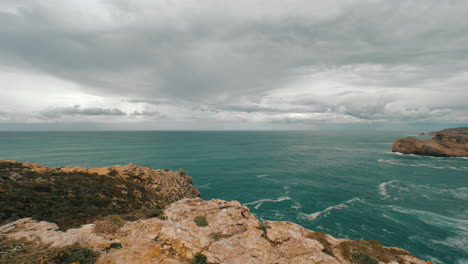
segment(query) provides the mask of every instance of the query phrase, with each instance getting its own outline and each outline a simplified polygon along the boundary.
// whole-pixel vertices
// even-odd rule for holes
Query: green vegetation
[[[122,244],[120,243],[113,243],[109,245],[109,249],[120,249],[122,248]]]
[[[61,230],[64,230],[93,222],[101,217],[111,215],[120,215],[126,219],[133,220],[151,217],[159,217],[162,213],[159,205],[162,198],[155,189],[145,187],[149,180],[139,175],[128,175],[128,178],[122,177],[115,177],[108,175],[100,175],[93,173],[75,172],[65,173],[54,169],[44,173],[35,172],[21,163],[2,161],[0,165],[0,212],[0,225],[25,217],[31,217],[37,220],[44,220],[58,224]]]
[[[52,263],[69,264],[74,263],[87,264],[91,264],[95,262],[97,258],[98,254],[95,252],[87,248],[83,248],[75,246],[69,246],[52,250],[46,254],[45,259],[48,259]]]
[[[211,236],[213,240],[217,241],[224,238],[228,238],[232,236],[231,234],[224,234],[217,232],[218,233],[213,233],[209,236]]]
[[[127,222],[118,215],[112,215],[106,217],[102,220],[96,221],[95,225],[94,230],[97,233],[105,234],[114,233],[124,225]]]
[[[339,244],[339,248],[344,258],[348,260],[352,263],[361,264],[372,264],[380,262],[388,263],[394,261],[401,263],[400,255],[410,255],[407,251],[401,249],[391,248],[387,248],[383,247],[380,243],[374,240],[364,241],[366,240],[353,240],[349,241],[344,241]]]
[[[31,263],[54,264],[69,264],[73,263],[88,264],[95,263],[99,253],[93,251],[90,249],[77,246],[68,246],[60,248],[48,248],[44,245],[40,243],[36,243],[26,242],[26,240],[14,240],[1,237],[0,240],[0,263],[5,264],[20,264]]]
[[[207,259],[207,258],[204,254],[198,253],[197,253],[192,261],[192,264],[208,264]]]
[[[351,263],[356,264],[378,264],[378,261],[374,258],[366,254],[355,254],[351,255],[351,260],[350,258]]]
[[[326,234],[322,232],[318,232],[314,231],[306,235],[307,238],[313,239],[319,242],[323,245],[324,249],[321,251],[331,256],[334,256],[333,250],[333,246],[330,244],[326,238]]]
[[[199,227],[203,227],[208,226],[208,222],[205,216],[198,216],[193,219],[193,220],[196,224]]]

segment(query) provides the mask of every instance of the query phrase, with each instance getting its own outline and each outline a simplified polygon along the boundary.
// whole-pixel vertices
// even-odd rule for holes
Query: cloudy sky
[[[310,129],[326,127],[399,127],[422,125],[429,127],[442,127],[450,124],[459,125],[468,124],[468,2],[464,0],[330,0],[326,1],[304,0],[203,0],[69,0],[0,0],[0,130],[19,129]]]

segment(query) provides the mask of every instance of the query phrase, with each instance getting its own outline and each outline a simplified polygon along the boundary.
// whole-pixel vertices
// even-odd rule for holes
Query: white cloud
[[[468,6],[465,2],[425,0],[408,1],[360,0],[307,1],[301,0],[279,1],[224,1],[216,0],[200,1],[190,0],[162,1],[86,0],[82,1],[34,0],[5,0],[0,3],[0,122],[53,122],[140,123],[148,128],[193,127],[194,123],[211,124],[230,122],[237,125],[266,124],[291,124],[401,122],[466,122],[468,90],[468,40],[466,14]]]

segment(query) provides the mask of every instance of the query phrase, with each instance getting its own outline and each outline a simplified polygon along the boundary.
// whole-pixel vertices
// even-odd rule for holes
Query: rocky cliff
[[[461,127],[459,128],[451,128],[445,129],[438,131],[436,131],[428,132],[427,135],[434,136],[438,134],[448,133],[463,134],[468,134],[468,127]]]
[[[0,264],[42,263],[91,264],[144,264],[153,263],[176,264],[198,264],[215,263],[238,264],[285,264],[289,263],[300,264],[320,263],[325,264],[376,264],[381,263],[404,264],[421,264],[425,262],[413,256],[405,250],[383,246],[376,241],[352,240],[335,238],[326,234],[309,230],[291,222],[259,221],[246,207],[235,201],[231,202],[220,200],[206,201],[196,197],[200,193],[191,185],[191,179],[183,171],[173,172],[129,165],[95,169],[69,168],[51,168],[29,163],[0,161],[1,188],[0,197],[2,219],[7,223],[0,227]],[[62,232],[56,223],[71,223],[85,223]],[[158,213],[144,217],[134,217],[149,208],[157,208]]]
[[[39,220],[44,220],[56,223],[63,229],[78,225],[92,222],[102,216],[117,214],[127,218],[139,218],[147,216],[157,216],[159,212],[170,204],[183,198],[191,198],[200,196],[199,192],[192,184],[191,177],[181,170],[175,172],[167,170],[154,170],[150,168],[131,165],[89,169],[77,167],[70,167],[52,168],[31,163],[0,160],[0,224],[20,218],[29,217]]]
[[[69,263],[78,260],[82,263],[114,264],[137,264],[160,263],[171,264],[210,263],[247,264],[267,263],[288,264],[308,264],[315,263],[328,264],[349,263],[372,264],[382,263],[403,264],[421,264],[425,263],[404,250],[396,248],[385,247],[375,241],[353,240],[340,239],[321,233],[312,231],[290,222],[260,221],[250,213],[248,208],[238,203],[219,200],[205,201],[199,198],[179,200],[167,208],[163,218],[151,218],[125,223],[111,232],[103,232],[98,228],[101,223],[88,224],[76,229],[70,229],[65,232],[57,230],[58,226],[48,222],[40,222],[26,218],[0,227],[3,256],[0,256],[0,263],[35,263],[39,259],[52,259],[62,256],[61,263]],[[64,253],[59,254],[55,252],[66,252],[70,262],[63,261]],[[78,257],[76,252],[81,253]]]
[[[420,139],[412,137],[402,138],[397,139],[393,144],[392,148],[392,152],[399,152],[405,154],[412,154],[426,156],[455,157],[468,157],[468,134],[446,133],[436,133],[432,139]]]

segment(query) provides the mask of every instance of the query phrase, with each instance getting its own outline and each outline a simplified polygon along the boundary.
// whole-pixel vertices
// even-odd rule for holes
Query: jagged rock
[[[320,263],[324,264],[349,263],[352,254],[367,254],[371,259],[393,263],[421,264],[425,262],[400,249],[384,247],[376,242],[338,239],[325,234],[312,231],[290,222],[269,221],[262,223],[251,214],[248,208],[235,201],[231,202],[220,200],[205,201],[199,198],[179,200],[165,210],[166,220],[152,218],[129,222],[112,234],[105,235],[93,232],[93,223],[77,229],[70,229],[65,232],[58,231],[55,224],[27,219],[23,219],[0,227],[0,235],[12,239],[25,239],[33,243],[49,244],[49,248],[75,244],[102,252],[95,263],[104,264],[143,264],[154,263],[177,264],[189,264],[197,254],[205,255],[209,263],[244,264],[270,263],[287,264],[303,264]],[[206,217],[207,225],[197,225],[194,220],[198,216]],[[116,242],[121,243],[122,248],[109,249],[109,245]],[[344,242],[348,251],[344,251]]]
[[[392,152],[399,152],[405,154],[412,154],[424,156],[456,157],[468,157],[468,134],[440,133],[435,135],[432,139],[420,139],[412,137],[402,138],[398,139],[393,143]]]

